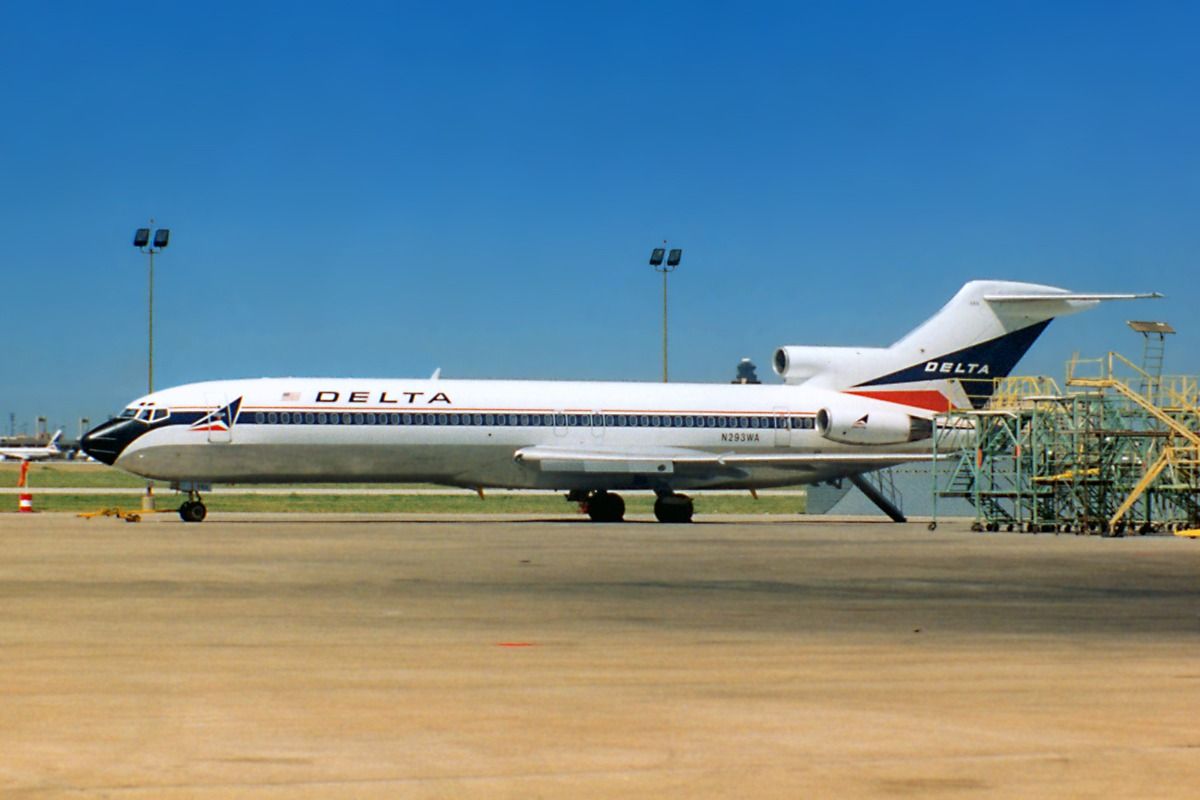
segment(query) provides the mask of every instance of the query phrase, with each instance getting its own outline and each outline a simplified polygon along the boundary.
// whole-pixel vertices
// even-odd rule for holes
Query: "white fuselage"
[[[886,465],[853,461],[865,448],[827,440],[815,427],[818,410],[851,401],[856,408],[892,410],[895,404],[848,397],[836,391],[781,385],[689,384],[474,380],[319,379],[280,378],[190,384],[147,395],[130,408],[144,420],[128,419],[113,424],[145,427],[119,453],[114,465],[141,476],[172,482],[252,482],[423,481],[460,486],[564,489],[691,488],[756,487],[807,483]],[[675,452],[748,455],[829,454],[829,460],[744,464],[735,469],[694,469],[647,476],[637,470],[582,466],[577,469],[537,468],[513,456],[528,448],[549,452],[669,456]],[[890,456],[895,464],[930,452],[927,441],[866,447],[875,456]],[[240,399],[233,424],[212,424],[205,416]]]

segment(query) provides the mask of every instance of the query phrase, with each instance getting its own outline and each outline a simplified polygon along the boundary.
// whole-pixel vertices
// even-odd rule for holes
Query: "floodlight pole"
[[[170,229],[154,229],[155,220],[151,218],[149,228],[138,229],[134,238],[134,246],[148,255],[148,340],[147,389],[148,393],[152,393],[154,389],[153,370],[153,312],[154,290],[154,254],[166,247],[169,242]],[[150,237],[153,229],[153,238]]]
[[[151,218],[149,228],[140,228],[135,232],[133,245],[148,255],[148,339],[147,394],[154,393],[153,363],[153,312],[154,290],[154,255],[169,244],[169,229],[154,229],[155,221]],[[148,481],[142,503],[143,510],[154,510],[153,482]],[[150,237],[153,229],[153,238]]]
[[[670,270],[662,269],[663,285],[663,382],[668,383],[668,281],[667,277]]]
[[[148,281],[148,377],[147,390],[148,394],[153,392],[153,310],[154,288],[154,248],[150,247],[148,251],[149,260]]]
[[[666,247],[668,241],[664,240],[662,248],[656,248],[652,250],[649,264],[658,272],[662,273],[663,281],[663,383],[668,382],[668,282],[667,277],[669,273],[674,271],[680,262],[682,250],[676,248],[668,251]]]

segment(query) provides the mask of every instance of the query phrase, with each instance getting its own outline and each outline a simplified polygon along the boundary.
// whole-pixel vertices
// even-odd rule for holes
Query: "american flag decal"
[[[284,392],[282,395],[282,401],[298,401],[300,398],[300,392]]]

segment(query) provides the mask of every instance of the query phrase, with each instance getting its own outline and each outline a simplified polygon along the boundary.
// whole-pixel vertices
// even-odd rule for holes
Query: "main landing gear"
[[[654,507],[655,516],[659,522],[668,523],[691,523],[694,512],[694,505],[692,499],[686,495],[673,493],[663,493],[658,495]]]
[[[619,522],[623,520],[625,509],[624,500],[617,494],[602,490],[589,491],[585,490],[573,490],[567,494],[567,501],[579,503],[583,511],[595,522]],[[671,492],[660,492],[655,502],[654,511],[657,521],[665,523],[687,523],[692,521],[694,510],[693,500],[688,496]]]
[[[202,503],[199,493],[194,491],[188,491],[188,500],[182,503],[178,510],[180,516],[183,521],[187,523],[197,523],[201,522],[205,519],[207,512],[206,506]]]
[[[568,500],[579,502],[584,510],[594,522],[622,522],[625,511],[625,503],[619,495],[602,490],[590,492],[571,492],[568,496]]]

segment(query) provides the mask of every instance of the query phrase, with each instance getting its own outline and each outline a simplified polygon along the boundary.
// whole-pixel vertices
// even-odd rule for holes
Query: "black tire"
[[[660,495],[656,500],[654,508],[655,517],[659,522],[668,523],[691,523],[694,512],[694,505],[690,497],[678,494]]]
[[[590,497],[587,502],[587,512],[591,520],[595,522],[622,522],[625,511],[625,502],[619,495],[606,492],[597,492]]]
[[[198,523],[203,521],[206,517],[207,510],[205,505],[201,502],[195,501],[187,501],[180,506],[179,513],[182,520],[186,523]]]

